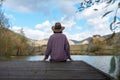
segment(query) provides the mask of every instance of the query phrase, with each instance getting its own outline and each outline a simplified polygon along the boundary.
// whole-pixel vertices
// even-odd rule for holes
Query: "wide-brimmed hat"
[[[60,25],[62,24],[60,22],[56,22],[54,26],[52,26],[52,30],[55,32],[61,32],[66,28]]]

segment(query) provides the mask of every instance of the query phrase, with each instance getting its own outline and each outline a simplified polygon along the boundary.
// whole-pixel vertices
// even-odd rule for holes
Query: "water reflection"
[[[120,56],[112,56],[110,63],[110,66],[109,73],[113,73],[111,74],[116,73],[116,78],[118,78],[120,80]]]

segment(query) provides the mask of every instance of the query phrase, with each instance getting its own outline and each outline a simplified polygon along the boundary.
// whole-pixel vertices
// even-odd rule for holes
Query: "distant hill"
[[[89,37],[80,41],[71,39],[69,41],[70,45],[82,44],[86,44],[91,42],[93,37]],[[49,38],[46,38],[42,40],[31,40],[31,43],[34,43],[36,47],[37,46],[47,45],[48,39]],[[105,37],[107,39],[109,39],[110,38],[112,34],[110,34],[102,36]],[[119,34],[120,32],[118,33],[115,34]]]
[[[75,44],[76,44],[80,42],[81,41],[74,40],[70,40]]]
[[[109,41],[113,39],[111,38],[116,36],[115,35],[119,38],[117,39],[120,39],[120,32],[118,32],[114,34],[110,34],[102,36],[103,37],[109,42]],[[91,42],[93,37],[89,37],[80,41],[79,40],[77,44],[81,44],[85,41]],[[120,40],[117,41],[120,42]]]
[[[89,37],[87,38],[80,41],[78,41],[80,42],[76,44],[81,44],[85,42],[86,41],[91,42],[92,38],[93,37]]]
[[[30,40],[32,45],[33,44],[35,45],[33,46],[38,46],[47,45],[48,39],[44,39],[42,40]],[[75,40],[68,40],[70,45],[74,45],[78,43],[80,42],[76,40]]]

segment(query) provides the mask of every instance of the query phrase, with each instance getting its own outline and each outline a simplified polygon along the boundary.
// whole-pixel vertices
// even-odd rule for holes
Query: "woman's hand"
[[[75,61],[74,60],[70,58],[69,60],[71,61]]]
[[[47,60],[45,58],[41,61],[45,62]]]

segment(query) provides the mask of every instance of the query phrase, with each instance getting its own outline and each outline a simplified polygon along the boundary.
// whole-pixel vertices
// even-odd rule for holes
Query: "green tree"
[[[118,1],[119,0],[86,0],[82,1],[79,5],[80,5],[78,8],[78,12],[81,12],[86,9],[93,6],[95,4],[100,4],[104,2],[106,3],[106,7],[105,5],[104,9],[107,8],[109,7],[107,6],[112,6],[114,3]],[[114,31],[118,28],[120,28],[120,18],[118,14],[117,16],[118,10],[119,8],[120,10],[120,1],[119,1],[116,9],[112,10],[110,10],[104,13],[101,18],[102,18],[111,13],[114,12],[113,20],[110,22],[110,30],[114,32],[116,32]],[[94,11],[98,11],[98,9],[93,9]]]

